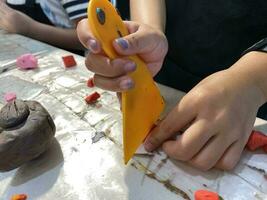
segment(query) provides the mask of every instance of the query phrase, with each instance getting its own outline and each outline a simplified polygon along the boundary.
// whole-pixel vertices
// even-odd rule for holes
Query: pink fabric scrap
[[[16,61],[17,66],[21,69],[34,69],[38,67],[38,59],[32,54],[25,54],[20,56],[19,56]]]
[[[6,93],[4,96],[4,98],[6,102],[10,102],[14,100],[16,100],[16,93],[12,92],[8,92],[10,93]]]

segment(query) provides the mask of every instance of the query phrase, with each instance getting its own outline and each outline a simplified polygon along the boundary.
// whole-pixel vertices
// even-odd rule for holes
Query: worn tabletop
[[[55,139],[49,150],[39,158],[26,164],[15,170],[0,174],[0,200],[8,200],[12,194],[23,193],[28,195],[30,200],[55,200],[59,199],[70,200],[103,200],[108,199],[129,200],[193,199],[193,192],[199,189],[208,189],[218,192],[225,200],[267,199],[267,156],[260,151],[251,153],[245,151],[239,164],[233,171],[229,172],[214,170],[207,172],[202,172],[189,166],[184,163],[171,160],[160,150],[153,155],[136,155],[127,165],[123,165],[121,115],[118,102],[115,94],[96,88],[88,88],[85,83],[92,74],[85,69],[83,57],[74,55],[78,65],[70,69],[65,69],[61,57],[72,54],[62,50],[21,36],[7,34],[0,30],[0,73],[0,108],[4,105],[3,95],[7,92],[15,92],[18,98],[26,100],[37,100],[48,110],[55,122],[57,129]],[[16,57],[25,53],[34,53],[39,59],[39,69],[24,71],[17,69],[15,63]],[[167,103],[167,110],[177,103],[184,94],[176,90],[164,86],[160,86],[163,95]],[[87,105],[83,97],[95,91],[101,93],[101,98],[95,105]],[[255,129],[267,132],[267,124],[264,120],[256,119]]]

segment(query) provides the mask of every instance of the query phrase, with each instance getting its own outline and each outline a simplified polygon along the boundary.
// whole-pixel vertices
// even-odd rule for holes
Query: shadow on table
[[[56,139],[54,138],[50,148],[43,154],[38,158],[25,164],[18,169],[14,175],[7,192],[5,193],[10,196],[16,193],[23,193],[28,192],[29,196],[34,199],[49,190],[54,185],[57,180],[64,162],[63,154],[60,145]]]

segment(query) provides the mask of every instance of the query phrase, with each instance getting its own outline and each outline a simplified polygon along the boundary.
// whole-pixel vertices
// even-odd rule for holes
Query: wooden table
[[[38,159],[30,162],[15,170],[0,174],[0,199],[8,200],[12,194],[23,193],[28,194],[30,200],[57,200],[61,199],[68,200],[103,200],[107,199],[122,200],[158,200],[165,199],[172,200],[193,198],[194,191],[198,189],[209,189],[219,192],[227,200],[267,199],[267,182],[265,178],[267,170],[267,156],[260,152],[253,153],[245,152],[241,161],[234,171],[228,172],[213,170],[205,173],[188,166],[184,163],[166,159],[166,155],[161,151],[152,156],[144,155],[136,155],[127,166],[123,165],[121,115],[115,94],[95,88],[86,88],[86,81],[92,74],[85,69],[83,57],[75,55],[78,66],[72,69],[65,69],[62,62],[61,57],[72,53],[20,36],[6,34],[0,30],[0,70],[8,66],[8,71],[0,74],[0,107],[3,106],[3,93],[12,91],[17,93],[18,98],[26,100],[33,99],[42,103],[47,109],[53,118],[57,128],[56,137],[50,149]],[[37,54],[39,58],[39,69],[28,71],[18,70],[13,63],[18,55],[31,52]],[[168,111],[184,94],[180,92],[164,86],[160,86],[163,95],[167,102]],[[90,106],[83,101],[84,97],[94,91],[101,93],[101,99],[97,104]],[[267,126],[265,121],[257,119],[255,128],[267,132]],[[92,143],[92,139],[96,132],[105,132],[105,137],[101,138],[98,142]]]

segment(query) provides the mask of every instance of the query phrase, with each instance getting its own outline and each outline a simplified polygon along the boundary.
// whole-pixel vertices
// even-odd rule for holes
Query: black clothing
[[[157,77],[158,81],[165,84],[184,91],[188,91],[203,78],[215,72],[226,69],[236,62],[240,57],[243,51],[267,36],[267,0],[212,0],[166,0],[167,14],[166,35],[169,42],[169,50],[168,55],[162,70]]]
[[[47,24],[49,25],[53,25],[50,21],[46,16],[43,11],[40,5],[41,4],[35,3],[35,1],[27,0],[25,5],[15,5],[7,3],[8,6],[23,13],[27,15],[33,19],[41,23]]]

